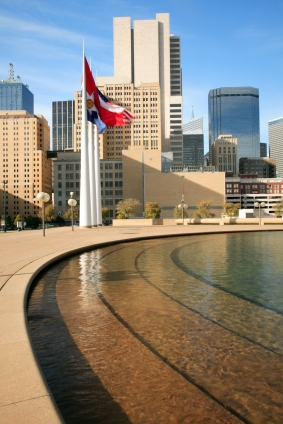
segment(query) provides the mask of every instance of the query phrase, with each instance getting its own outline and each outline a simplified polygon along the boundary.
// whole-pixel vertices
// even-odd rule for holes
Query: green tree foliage
[[[179,208],[177,205],[174,209],[174,218],[177,219],[182,219],[182,217],[187,218],[189,217],[187,209],[184,209],[183,212],[183,217],[182,214],[182,208]]]
[[[64,214],[64,218],[68,220],[71,220],[72,218],[72,212],[71,208],[67,210]],[[79,210],[77,208],[73,208],[73,218],[74,220],[79,218]]]
[[[136,215],[135,208],[140,205],[139,201],[135,199],[130,198],[128,199],[123,200],[125,201],[121,201],[116,205],[117,219],[128,219],[135,216]]]
[[[33,216],[29,215],[26,220],[26,227],[31,228],[38,228],[39,224],[41,223],[41,219],[37,216]]]
[[[54,222],[56,218],[54,211],[54,206],[51,204],[50,204],[45,207],[45,220],[48,222]]]
[[[107,207],[103,207],[102,210],[102,220],[105,220],[108,216],[109,211]]]
[[[160,206],[158,202],[146,202],[145,218],[148,219],[159,219],[160,217],[162,208]]]
[[[240,208],[240,203],[236,203],[228,202],[223,204],[223,207],[225,211],[225,215],[231,217],[237,217],[238,215],[238,211]]]
[[[203,201],[199,204],[198,209],[194,212],[193,216],[196,218],[211,218],[215,216],[215,214],[210,211],[212,205],[212,201],[208,200],[207,201]]]
[[[63,217],[59,215],[57,215],[54,222],[60,226],[64,225],[65,223],[65,221]]]
[[[274,206],[274,212],[277,218],[282,217],[283,215],[283,200],[282,200],[275,205]]]
[[[6,221],[5,219],[6,223],[6,227],[10,227],[13,226],[13,221],[11,217],[12,216],[6,216]],[[1,221],[4,221],[4,213],[1,217]]]

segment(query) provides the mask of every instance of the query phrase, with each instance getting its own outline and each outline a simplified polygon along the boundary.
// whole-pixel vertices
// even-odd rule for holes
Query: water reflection
[[[51,388],[67,422],[99,422],[168,423],[252,422],[257,423],[283,423],[283,358],[282,331],[283,327],[282,304],[278,298],[282,289],[279,276],[282,271],[281,261],[277,258],[282,237],[280,233],[260,233],[201,236],[145,241],[114,246],[84,254],[70,260],[48,272],[34,290],[29,309],[29,316],[36,349]],[[49,372],[56,355],[50,354],[50,344],[56,346],[56,354],[62,346],[59,364],[54,365],[58,371],[64,364],[67,346],[67,373]],[[65,391],[74,374],[71,386],[74,390],[69,399],[59,391]],[[75,409],[79,411],[83,404],[84,416],[76,419]],[[73,349],[79,360],[70,366]],[[108,414],[99,416],[104,407],[108,409]],[[38,312],[43,318],[43,324],[36,318]],[[98,399],[100,403],[100,413],[96,411]],[[86,382],[86,374],[90,374],[90,381]],[[264,253],[268,259],[258,257]],[[44,338],[37,335],[44,331]]]

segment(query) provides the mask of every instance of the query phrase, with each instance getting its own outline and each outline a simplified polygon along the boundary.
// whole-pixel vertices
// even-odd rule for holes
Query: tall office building
[[[184,163],[183,152],[183,142],[182,119],[182,78],[180,37],[171,35],[170,38],[170,104],[170,149],[173,153],[173,162],[174,166],[180,166]]]
[[[259,116],[259,89],[251,87],[228,87],[210,90],[208,97],[209,127],[209,138],[210,160],[212,159],[211,147],[215,140],[222,134],[232,134],[233,138],[237,138],[238,142],[238,158],[245,157],[260,157],[260,139]]]
[[[120,151],[115,148],[116,142],[121,142],[120,147],[124,146],[130,149],[150,149],[166,151],[172,149],[175,161],[182,164],[182,77],[180,65],[180,38],[170,35],[169,13],[156,14],[156,20],[135,20],[132,28],[130,17],[114,18],[114,76],[97,78],[97,84],[104,94],[123,105],[134,114],[135,120],[131,131],[121,130],[116,135],[116,130],[107,130],[107,134],[103,140],[103,151],[108,151],[108,157],[114,158],[120,156]]]
[[[75,115],[75,103],[73,99],[68,101],[56,101],[52,102],[52,149],[58,151],[72,149],[74,148],[73,142],[74,140],[73,134]]]
[[[278,118],[268,121],[268,136],[269,140],[270,158],[276,160],[276,164],[277,174],[279,177],[283,176],[283,116]]]
[[[30,91],[28,85],[24,85],[21,81],[20,77],[18,76],[14,80],[14,75],[13,64],[9,63],[9,70],[8,79],[0,81],[0,110],[14,111],[17,110],[24,110],[31,114],[35,113],[34,112],[34,96]]]
[[[234,176],[238,176],[239,164],[238,160],[237,147],[238,143],[237,139],[232,137],[232,135],[220,135],[215,141],[212,145],[211,149],[212,151],[212,165],[216,167],[219,172],[232,172]]]
[[[149,150],[161,150],[161,124],[160,113],[161,109],[160,90],[159,84],[155,83],[141,83],[137,88],[131,83],[117,83],[116,78],[97,78],[97,84],[99,89],[110,99],[123,106],[128,110],[132,112],[135,117],[133,124],[120,127],[109,127],[103,136],[101,136],[101,146],[100,157],[103,159],[118,159],[122,157],[122,150],[148,149]]]
[[[203,123],[203,118],[198,118],[192,119],[183,125],[183,167],[195,166],[200,167],[204,165],[204,146]]]
[[[267,144],[265,143],[260,143],[260,157],[267,157]]]
[[[6,181],[6,189],[5,198],[0,195],[0,210],[3,211],[5,202],[6,214],[13,219],[19,214],[24,217],[38,215],[41,211],[42,203],[34,199],[39,192],[48,192],[51,196],[52,190],[52,168],[51,160],[47,159],[47,152],[50,147],[50,129],[46,120],[43,116],[39,115],[29,114],[25,111],[5,111],[0,113],[0,126],[1,136],[0,140],[1,152],[0,171],[1,181]]]

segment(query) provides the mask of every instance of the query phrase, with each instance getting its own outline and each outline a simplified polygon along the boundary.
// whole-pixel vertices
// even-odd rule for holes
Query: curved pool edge
[[[2,245],[5,236],[5,249],[2,255],[0,269],[0,358],[1,365],[0,374],[0,404],[1,424],[11,423],[24,424],[51,424],[64,423],[51,394],[38,364],[30,339],[26,313],[29,290],[36,276],[45,268],[57,261],[80,252],[112,244],[149,238],[218,233],[261,231],[282,231],[283,227],[278,225],[266,225],[262,228],[248,225],[243,225],[219,227],[213,225],[197,226],[162,226],[140,227],[136,225],[131,227],[100,227],[92,229],[76,228],[74,232],[70,232],[70,227],[46,230],[46,237],[42,237],[42,233],[38,231],[15,232],[1,235],[0,241]]]

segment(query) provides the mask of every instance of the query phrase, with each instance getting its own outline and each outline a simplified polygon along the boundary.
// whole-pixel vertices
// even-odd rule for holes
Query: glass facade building
[[[16,110],[24,110],[31,114],[34,114],[34,96],[30,91],[28,87],[20,82],[11,82],[8,80],[0,82],[0,110],[7,110],[11,111]]]
[[[204,166],[204,146],[203,123],[203,118],[202,117],[198,118],[194,118],[189,121],[183,125],[183,167],[195,166],[200,167]]]
[[[268,121],[268,134],[270,154],[270,158],[276,160],[277,177],[283,177],[283,116],[278,118]]]
[[[210,90],[208,97],[209,131],[209,140],[210,162],[212,158],[211,147],[214,142],[220,135],[229,134],[238,139],[238,158],[245,157],[260,157],[260,137],[259,114],[259,89],[251,87],[228,87]]]
[[[68,101],[60,101],[52,102],[52,149],[58,151],[63,151],[67,149],[74,149],[73,140],[73,131],[75,120],[75,103],[73,99]]]

